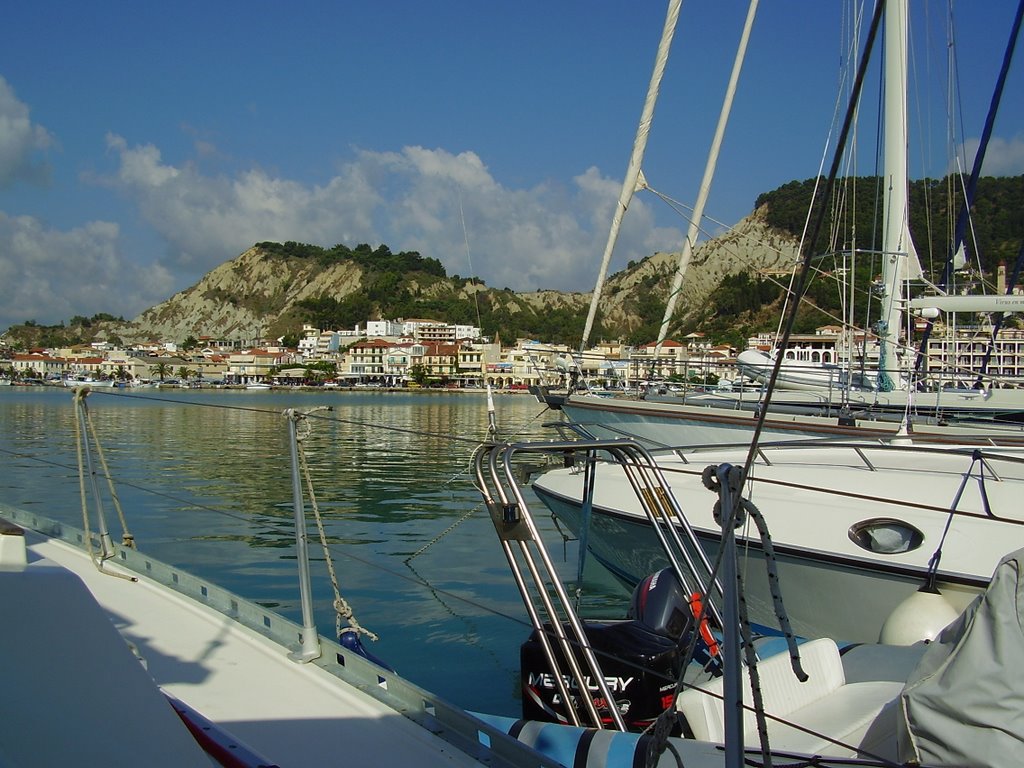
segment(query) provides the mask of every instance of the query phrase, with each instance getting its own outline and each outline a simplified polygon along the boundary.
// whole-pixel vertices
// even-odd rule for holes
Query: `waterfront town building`
[[[371,320],[366,322],[365,331],[365,337],[371,338],[396,339],[406,335],[405,325],[402,321],[396,320]]]
[[[454,380],[458,373],[458,353],[459,345],[452,343],[423,343],[423,354],[418,363],[423,366],[426,376],[430,379],[447,383]]]
[[[10,360],[11,367],[18,378],[37,378],[44,379],[61,378],[69,370],[66,358],[52,357],[41,351],[26,353],[16,353]]]
[[[394,386],[402,386],[410,377],[413,365],[425,355],[424,345],[411,341],[391,344],[387,350],[384,365],[384,374],[385,382]]]
[[[293,361],[291,353],[283,350],[276,350],[255,348],[246,351],[232,354],[227,356],[224,380],[225,384],[240,384],[244,385],[268,382],[271,374],[274,370]]]
[[[975,326],[965,326],[960,329],[959,338],[955,340],[940,335],[929,339],[926,359],[930,375],[939,380],[946,379],[958,385],[972,386],[977,376],[977,372],[984,369],[995,382],[995,386],[1006,385],[1020,385],[1024,378],[1024,330],[1012,328],[1001,330],[993,345],[991,331]]]
[[[633,381],[666,379],[676,376],[686,377],[690,360],[689,349],[679,342],[667,338],[660,346],[653,342],[640,346],[633,350],[631,365],[631,377]]]
[[[323,330],[306,324],[294,350],[263,341],[262,346],[237,349],[230,340],[201,336],[199,349],[180,350],[176,343],[154,340],[122,350],[105,341],[67,348],[11,353],[0,361],[0,372],[20,378],[112,379],[127,382],[186,380],[192,384],[327,383],[338,385],[372,384],[395,387],[419,380],[431,386],[521,388],[542,384],[567,384],[581,379],[591,386],[612,390],[641,388],[652,380],[672,379],[705,386],[735,378],[736,349],[713,344],[700,333],[690,333],[680,341],[668,339],[659,347],[653,342],[634,348],[620,341],[602,341],[582,353],[569,347],[524,338],[509,347],[482,338],[478,327],[424,319],[373,320],[352,329]],[[929,340],[925,365],[929,374],[962,386],[971,384],[977,371],[985,364],[989,373],[1008,386],[1020,386],[1024,378],[1024,331],[1004,328],[993,341],[990,330],[964,325],[954,328],[938,327]],[[784,356],[814,364],[877,367],[877,341],[873,334],[825,325],[813,333],[793,335]],[[748,339],[748,347],[772,351],[773,335],[763,333]],[[315,376],[306,367],[320,362]]]
[[[346,379],[381,381],[385,374],[385,357],[391,345],[387,341],[375,338],[359,341],[349,347],[343,359],[343,370],[339,368],[342,377]]]
[[[501,347],[499,343],[469,341],[460,343],[458,347],[458,380],[461,386],[480,387],[485,386],[486,380],[485,374],[488,365],[498,362],[501,358]]]

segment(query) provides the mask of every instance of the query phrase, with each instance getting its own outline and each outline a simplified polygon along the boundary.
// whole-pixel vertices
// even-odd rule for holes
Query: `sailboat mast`
[[[667,62],[678,18],[682,0],[670,0],[650,82],[627,171],[616,207],[582,336],[580,353],[586,349],[594,322],[608,268],[618,235],[622,219],[641,180],[642,163],[662,79]]]
[[[907,280],[921,278],[919,259],[909,229],[908,161],[908,120],[907,116],[908,86],[908,0],[887,0],[885,5],[884,84],[884,194],[882,312],[878,327],[880,346],[878,385],[879,391],[893,391],[898,379],[898,346],[903,308],[903,285]]]

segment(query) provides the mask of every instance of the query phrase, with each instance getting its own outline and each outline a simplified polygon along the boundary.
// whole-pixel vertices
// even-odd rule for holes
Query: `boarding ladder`
[[[600,440],[566,440],[484,444],[475,452],[474,463],[477,483],[563,701],[577,701],[576,707],[565,707],[565,714],[573,725],[606,728],[609,722],[617,730],[627,730],[621,715],[613,705],[600,713],[589,695],[573,697],[569,690],[585,691],[587,678],[599,688],[599,698],[612,704],[615,700],[601,671],[600,664],[585,635],[583,624],[542,540],[523,491],[522,465],[537,462],[538,455],[543,459],[561,458],[567,465],[581,467],[577,457],[582,457],[583,492],[582,507],[585,519],[593,503],[595,462],[604,461],[618,466],[630,482],[674,572],[689,595],[698,594],[702,597],[706,617],[714,627],[723,626],[719,603],[723,598],[722,588],[703,549],[650,452],[632,439]]]

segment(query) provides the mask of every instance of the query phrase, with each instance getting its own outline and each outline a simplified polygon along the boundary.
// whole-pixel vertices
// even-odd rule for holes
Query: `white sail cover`
[[[1024,312],[1024,294],[989,294],[987,295],[967,295],[927,296],[911,300],[907,303],[911,309],[926,309],[933,308],[941,311],[966,313],[973,312]]]
[[[930,645],[901,695],[901,715],[898,732],[901,762],[913,762],[931,766],[1020,766],[1024,752],[1024,580],[1024,549],[1002,559],[985,594],[980,597]]]

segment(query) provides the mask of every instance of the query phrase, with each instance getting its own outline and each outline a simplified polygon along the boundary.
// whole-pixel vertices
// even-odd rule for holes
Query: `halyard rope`
[[[375,633],[361,626],[349,604],[341,594],[337,574],[329,548],[324,525],[314,489],[304,446],[305,439],[312,431],[307,417],[308,412],[296,412],[296,444],[300,467],[305,482],[324,555],[325,561],[334,595],[333,604],[336,616],[336,634],[340,637],[343,631],[342,618],[346,620],[351,630],[364,635],[375,641],[380,638]]]
[[[73,400],[75,407],[75,427],[76,447],[79,475],[79,487],[83,518],[83,529],[90,558],[95,561],[90,534],[88,506],[85,487],[85,469],[83,461],[83,445],[85,440],[90,440],[95,450],[107,484],[111,499],[120,521],[122,533],[122,547],[136,549],[135,537],[129,530],[126,518],[101,444],[96,433],[96,429],[85,399],[91,391],[88,385],[74,389]],[[83,435],[80,420],[84,420],[87,433]]]

